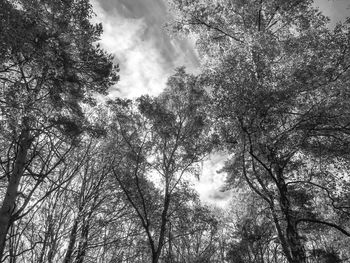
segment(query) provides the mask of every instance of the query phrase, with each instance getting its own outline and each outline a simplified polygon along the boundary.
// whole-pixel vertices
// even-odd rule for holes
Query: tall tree
[[[176,194],[182,188],[188,174],[198,173],[198,164],[207,154],[210,149],[210,140],[205,112],[206,93],[198,84],[197,78],[189,74],[185,73],[184,69],[180,69],[168,80],[168,86],[159,97],[153,98],[147,96],[139,98],[137,104],[138,110],[127,102],[110,102],[114,109],[115,128],[116,134],[113,138],[119,138],[116,144],[119,149],[124,149],[125,153],[115,158],[117,164],[114,169],[114,175],[124,192],[127,200],[133,207],[139,219],[144,230],[152,257],[152,262],[159,262],[169,229],[172,216],[171,212],[173,208]]]
[[[99,93],[106,94],[108,87],[117,80],[116,69],[112,63],[112,57],[108,55],[94,43],[98,38],[102,31],[101,25],[92,25],[89,20],[92,14],[91,6],[87,0],[50,1],[40,0],[21,1],[5,1],[0,2],[1,35],[0,42],[1,53],[0,58],[0,79],[2,87],[0,97],[1,118],[2,166],[2,177],[6,184],[6,189],[0,210],[0,259],[4,256],[7,233],[10,227],[16,219],[16,203],[19,187],[24,176],[31,176],[33,171],[37,172],[35,168],[37,162],[41,162],[38,145],[45,141],[53,146],[51,150],[57,153],[56,160],[63,159],[64,155],[54,147],[57,142],[65,139],[68,144],[88,126],[81,108],[81,103],[94,104],[93,93]],[[39,172],[38,177],[46,177]]]
[[[226,148],[235,154],[231,161],[229,173],[232,181],[244,179],[249,186],[268,204],[284,254],[289,262],[306,262],[308,254],[302,224],[319,224],[336,229],[349,237],[347,225],[334,218],[326,218],[320,213],[315,213],[309,204],[313,197],[306,193],[311,189],[328,192],[331,201],[342,182],[339,177],[348,165],[347,150],[339,145],[346,145],[349,138],[347,130],[348,102],[345,96],[337,96],[348,93],[349,73],[349,24],[338,25],[333,31],[327,28],[327,19],[312,7],[312,1],[305,0],[297,1],[276,0],[272,1],[206,1],[194,2],[175,0],[174,3],[181,16],[175,26],[177,30],[194,32],[198,36],[197,45],[205,66],[203,78],[211,90],[215,102],[213,109],[217,117],[217,126]],[[343,208],[342,214],[347,212],[340,202],[332,202],[326,209],[332,212],[336,207]],[[336,182],[336,186],[332,185],[331,180]]]

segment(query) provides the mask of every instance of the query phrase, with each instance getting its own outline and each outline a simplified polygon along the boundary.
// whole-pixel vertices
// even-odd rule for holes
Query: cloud
[[[202,174],[199,181],[195,184],[195,188],[198,192],[200,196],[201,200],[209,204],[214,204],[223,207],[227,205],[232,195],[230,191],[222,192],[221,190],[225,182],[226,178],[226,173],[218,173],[219,170],[221,170],[227,157],[227,155],[223,153],[215,153],[211,154],[209,159],[203,162],[202,169]]]
[[[164,61],[152,40],[148,39],[142,39],[142,36],[146,29],[146,25],[144,19],[140,18],[126,18],[121,16],[116,9],[113,9],[113,14],[107,13],[95,2],[94,9],[97,15],[97,20],[103,24],[104,30],[100,43],[107,51],[115,55],[116,61],[120,66],[120,75],[121,79],[119,83],[110,91],[112,96],[129,97],[136,97],[145,94],[150,94],[155,95],[161,92],[166,82],[166,73],[163,68]]]
[[[101,45],[109,52],[115,55],[116,61],[120,66],[120,82],[110,91],[112,96],[134,98],[144,94],[157,95],[164,89],[167,79],[173,72],[176,67],[186,65],[191,68],[196,68],[198,65],[198,59],[192,43],[188,40],[183,40],[169,37],[164,27],[165,22],[168,16],[166,7],[161,0],[152,0],[148,1],[138,0],[98,0],[93,1],[93,9],[97,15],[96,22],[101,22],[104,28],[104,32],[101,41]]]

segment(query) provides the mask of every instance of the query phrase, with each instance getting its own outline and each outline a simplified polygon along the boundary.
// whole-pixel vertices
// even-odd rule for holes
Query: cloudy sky
[[[93,4],[97,20],[103,23],[104,31],[103,37],[101,41],[102,45],[110,52],[114,54],[117,59],[121,69],[120,75],[121,79],[113,93],[121,96],[132,97],[136,97],[142,94],[148,94],[157,95],[163,89],[169,75],[173,72],[174,68],[183,65],[194,71],[197,69],[199,64],[196,53],[193,47],[193,43],[189,40],[170,37],[163,25],[172,18],[167,13],[167,6],[163,0],[94,0]]]
[[[158,95],[164,87],[167,79],[173,72],[176,67],[185,65],[190,72],[196,72],[199,68],[199,63],[192,39],[181,39],[174,36],[170,36],[164,26],[165,23],[171,21],[171,17],[167,11],[166,0],[92,0],[97,22],[103,22],[104,32],[101,41],[102,46],[116,57],[121,69],[120,74],[121,80],[111,93],[115,96],[134,98],[144,94]],[[215,173],[221,168],[223,163],[221,154],[211,155],[210,160],[204,163],[202,180],[196,183],[196,187],[204,201],[214,201],[218,204],[224,204],[229,194],[218,191],[224,180],[224,175]],[[331,17],[332,25],[350,15],[349,0],[315,0],[315,5],[319,7],[326,15]]]

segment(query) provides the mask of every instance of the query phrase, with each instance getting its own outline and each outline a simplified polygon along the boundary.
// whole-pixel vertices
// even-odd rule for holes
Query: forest
[[[94,11],[89,0],[0,0],[0,262],[9,263],[309,263],[331,263],[350,262],[350,95],[350,18],[330,28],[330,20],[314,7],[311,0],[169,0],[174,20],[166,26],[170,33],[194,37],[201,65],[199,74],[189,73],[185,67],[177,68],[169,78],[163,91],[159,96],[144,95],[134,99],[108,96],[123,76],[113,55],[104,50],[99,43],[104,25],[93,23]],[[217,152],[225,154],[225,163],[219,172],[225,174],[226,182],[221,191],[232,191],[231,202],[224,208],[207,205],[200,198],[192,184],[202,176],[202,163]]]

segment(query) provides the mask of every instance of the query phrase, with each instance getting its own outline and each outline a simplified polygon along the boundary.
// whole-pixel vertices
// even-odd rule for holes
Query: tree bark
[[[85,226],[83,226],[81,238],[82,238],[81,242],[79,243],[77,257],[75,262],[78,263],[83,263],[85,258],[88,241],[89,225]]]
[[[89,233],[90,227],[90,223],[92,211],[91,210],[90,214],[86,220],[83,224],[81,231],[81,239],[79,243],[77,256],[75,262],[78,263],[83,263],[85,257],[88,244]]]
[[[11,175],[10,176],[5,196],[3,200],[2,205],[0,209],[0,260],[3,258],[6,245],[6,240],[8,231],[11,225],[14,221],[13,214],[15,208],[15,204],[19,186],[21,179],[23,175],[26,161],[28,153],[31,143],[30,132],[28,128],[24,128],[21,133],[19,139],[18,148],[16,154],[16,158],[14,162],[14,167]]]
[[[74,249],[74,248],[76,241],[78,226],[79,218],[79,214],[74,221],[74,222],[70,235],[69,239],[69,243],[65,257],[63,261],[64,263],[68,263],[72,262],[72,256]]]
[[[168,212],[170,203],[170,195],[168,192],[168,187],[167,185],[166,190],[164,202],[164,205],[161,217],[161,225],[160,232],[159,236],[157,249],[155,254],[153,254],[152,261],[152,263],[158,263],[162,250],[166,233],[166,229]]]
[[[278,186],[280,197],[280,207],[286,222],[286,227],[285,234],[286,240],[288,244],[291,258],[287,259],[292,263],[306,263],[306,257],[305,250],[298,232],[297,227],[297,220],[296,216],[290,207],[290,202],[288,196],[288,190],[281,172],[277,172],[277,178]]]

